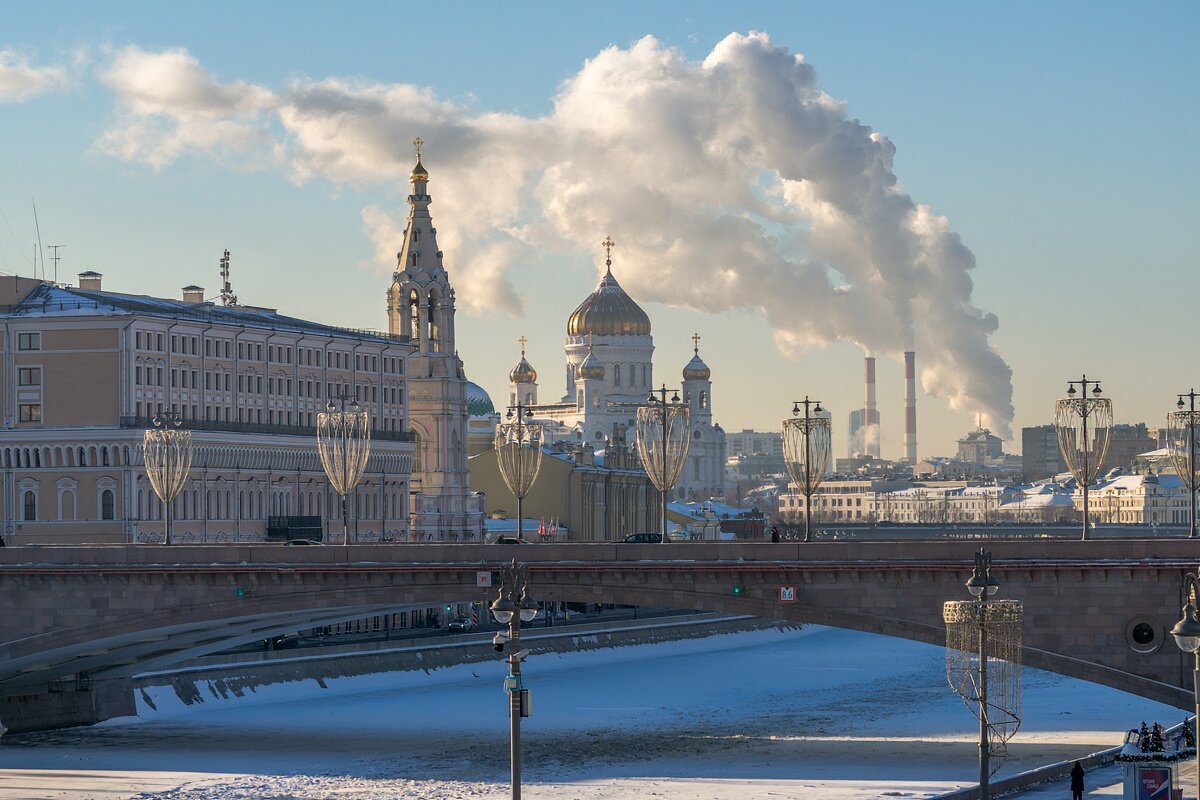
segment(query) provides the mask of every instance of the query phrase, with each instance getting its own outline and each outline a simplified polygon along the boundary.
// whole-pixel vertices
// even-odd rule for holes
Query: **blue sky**
[[[335,323],[381,327],[388,268],[364,220],[365,207],[404,212],[404,180],[316,170],[300,177],[291,169],[193,148],[156,165],[97,144],[129,123],[129,108],[105,76],[129,45],[149,54],[183,50],[222,86],[238,81],[275,92],[336,77],[351,86],[400,84],[420,87],[472,119],[495,112],[533,123],[553,114],[556,95],[608,46],[628,51],[646,34],[698,64],[730,33],[758,31],[815,67],[819,89],[845,104],[846,115],[884,135],[895,146],[894,173],[906,193],[945,218],[976,258],[970,302],[999,319],[989,343],[1011,368],[1015,428],[1047,422],[1065,380],[1085,371],[1103,378],[1120,420],[1160,424],[1175,395],[1198,380],[1181,322],[1197,291],[1196,92],[1199,5],[1184,3],[943,4],[812,3],[506,4],[121,4],[0,4],[0,47],[30,66],[61,66],[67,77],[43,94],[0,104],[0,271],[27,274],[34,236],[30,200],[36,196],[44,244],[63,243],[60,279],[89,268],[103,272],[109,289],[172,295],[187,282],[216,287],[216,261],[226,246],[233,252],[235,287],[244,300]],[[669,380],[688,359],[693,329],[713,373],[716,416],[727,429],[775,427],[795,395],[820,395],[841,420],[861,402],[861,350],[847,341],[781,355],[766,316],[747,306],[703,312],[662,303],[670,292],[638,294],[641,273],[622,275],[621,242],[639,239],[640,214],[601,214],[617,242],[616,273],[650,314],[655,326],[657,379]],[[597,255],[560,230],[554,237],[523,239],[504,275],[523,307],[476,305],[458,313],[459,347],[471,377],[501,399],[519,335],[530,337],[530,359],[543,375],[543,398],[560,394],[565,317],[595,284]],[[425,136],[440,234],[475,212],[459,197],[445,197],[470,165],[425,130],[392,131],[398,137]],[[946,453],[975,420],[967,407],[953,412],[939,396],[920,397],[920,454]],[[885,455],[899,454],[902,385],[899,364],[881,354],[879,385]],[[475,279],[466,245],[446,255],[452,278]],[[643,242],[625,254],[633,269],[650,257]],[[918,354],[919,367],[933,362],[937,330]],[[844,428],[835,434],[835,453],[844,451]],[[765,228],[786,237],[787,224]],[[479,205],[513,196],[501,191]],[[646,130],[647,148],[662,141]]]

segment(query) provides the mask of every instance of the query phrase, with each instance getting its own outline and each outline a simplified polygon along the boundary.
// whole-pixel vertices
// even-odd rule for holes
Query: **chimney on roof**
[[[102,291],[102,274],[94,271],[89,270],[78,274],[78,288],[86,290]]]
[[[196,285],[190,285],[182,288],[182,298],[185,303],[204,303],[204,288]]]

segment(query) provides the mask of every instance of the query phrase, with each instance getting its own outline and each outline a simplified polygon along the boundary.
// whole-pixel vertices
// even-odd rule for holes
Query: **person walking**
[[[1080,762],[1075,761],[1070,773],[1071,783],[1072,800],[1082,800],[1083,794],[1085,789],[1084,784],[1084,771]]]
[[[772,526],[771,531],[771,543],[779,543],[781,539],[779,528],[776,526]]]

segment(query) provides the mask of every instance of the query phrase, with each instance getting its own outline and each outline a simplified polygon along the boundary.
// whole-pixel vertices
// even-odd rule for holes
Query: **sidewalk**
[[[1122,798],[1121,770],[1120,764],[1114,763],[1088,773],[1085,777],[1085,798]],[[1024,791],[1005,796],[1006,799],[1033,800],[1071,800],[1069,777]],[[1180,788],[1184,789],[1184,799],[1196,799],[1196,767],[1194,759],[1182,763]]]

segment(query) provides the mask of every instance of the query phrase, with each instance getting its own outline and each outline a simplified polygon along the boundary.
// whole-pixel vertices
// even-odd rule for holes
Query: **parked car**
[[[655,533],[643,532],[631,534],[618,541],[618,543],[662,543],[662,538],[661,533]],[[667,542],[671,542],[670,538],[668,538]]]
[[[452,632],[464,632],[473,630],[477,627],[472,621],[470,617],[462,616],[458,616],[449,623],[448,630]]]
[[[309,539],[289,539],[282,544],[285,546],[304,546],[321,545],[324,543]]]
[[[492,544],[530,544],[529,540],[522,539],[515,536],[504,536],[502,535],[493,540]]]

